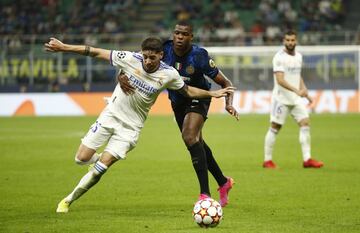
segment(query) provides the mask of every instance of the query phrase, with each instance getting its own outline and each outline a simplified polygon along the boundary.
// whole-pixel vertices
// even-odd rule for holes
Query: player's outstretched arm
[[[225,108],[227,112],[236,118],[236,120],[239,120],[239,115],[235,108],[233,106],[233,93],[229,93],[226,97],[225,100],[226,104]],[[232,87],[233,86],[230,80],[219,70],[218,74],[217,75],[214,79],[215,82],[223,88],[230,87]]]
[[[102,49],[100,48],[96,48],[85,45],[76,45],[66,44],[57,39],[52,37],[47,44],[46,42],[45,44],[45,50],[49,52],[70,52],[75,53],[86,56],[90,56],[101,59],[109,61],[110,59],[111,50]]]
[[[213,97],[217,98],[226,97],[228,94],[233,93],[235,88],[233,87],[229,87],[221,89],[214,91],[209,91],[201,89],[195,87],[189,86],[185,84],[182,88],[178,90],[181,94],[189,98],[208,98]]]

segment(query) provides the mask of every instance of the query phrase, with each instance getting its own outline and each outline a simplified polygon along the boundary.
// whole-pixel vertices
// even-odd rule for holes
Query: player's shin
[[[203,140],[203,145],[206,155],[206,157],[208,169],[213,176],[217,182],[219,186],[220,186],[224,185],[227,181],[227,179],[223,174],[214,157],[211,150],[207,144]]]
[[[65,198],[66,202],[71,203],[76,200],[80,197],[85,193],[100,180],[101,176],[106,172],[108,167],[99,161],[97,162],[96,162],[94,167],[86,174],[84,175],[78,184],[72,192]]]
[[[299,143],[300,141],[303,157],[303,161],[307,161],[311,156],[311,144],[310,127],[308,126],[302,126],[301,128],[300,126],[299,137]]]
[[[270,127],[265,137],[264,156],[264,161],[268,161],[272,160],[272,156],[274,144],[275,144],[276,138],[278,132],[277,130]]]
[[[208,171],[206,157],[205,151],[203,146],[202,143],[198,142],[188,147],[188,149],[191,155],[192,163],[197,175],[199,183],[200,183],[200,193],[203,194],[207,194],[209,197],[210,195],[208,179]]]

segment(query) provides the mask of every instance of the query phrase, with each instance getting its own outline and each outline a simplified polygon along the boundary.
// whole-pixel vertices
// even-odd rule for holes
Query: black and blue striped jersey
[[[210,57],[205,49],[194,44],[192,46],[188,53],[181,57],[176,55],[173,49],[173,40],[169,40],[164,43],[164,54],[163,61],[167,64],[174,67],[184,79],[185,83],[190,86],[196,87],[202,89],[208,90],[211,88],[211,84],[205,77],[205,75],[212,79],[216,77],[219,71],[214,62]],[[177,104],[185,102],[186,97],[177,92],[172,90],[168,90],[169,94],[169,98],[173,104]]]

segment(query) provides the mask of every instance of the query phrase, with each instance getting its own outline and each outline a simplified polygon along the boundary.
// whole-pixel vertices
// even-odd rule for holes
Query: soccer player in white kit
[[[229,93],[233,92],[234,88],[230,87],[214,91],[208,91],[192,87],[186,85],[177,71],[172,67],[160,61],[163,55],[163,50],[162,43],[159,39],[150,37],[143,41],[141,53],[109,50],[82,45],[73,45],[65,44],[55,38],[51,38],[49,42],[45,44],[46,51],[55,52],[71,52],[83,55],[89,55],[93,57],[109,61],[111,65],[119,67],[129,78],[131,83],[136,89],[134,95],[125,95],[119,86],[117,85],[107,105],[83,139],[75,156],[75,162],[81,165],[88,164],[95,164],[82,178],[74,190],[59,203],[56,212],[61,213],[65,213],[69,211],[69,206],[99,181],[102,175],[106,172],[109,167],[117,161],[125,158],[127,153],[135,147],[141,130],[147,117],[149,110],[156,100],[158,95],[165,89],[169,89],[176,90],[185,95],[194,98],[224,97]],[[101,156],[95,152],[107,142],[107,144]]]
[[[293,31],[289,31],[285,33],[283,41],[284,45],[284,48],[276,53],[273,59],[274,87],[272,95],[270,118],[271,125],[265,136],[265,144],[264,149],[265,153],[263,167],[266,168],[277,168],[276,164],[272,160],[272,154],[277,135],[289,114],[294,118],[300,127],[299,134],[299,141],[301,145],[303,160],[303,168],[319,168],[323,166],[323,162],[317,161],[311,158],[310,129],[310,125],[309,114],[302,99],[303,96],[312,104],[312,98],[308,95],[308,91],[301,75],[302,61],[302,55],[298,52],[295,49],[297,42],[296,33]]]

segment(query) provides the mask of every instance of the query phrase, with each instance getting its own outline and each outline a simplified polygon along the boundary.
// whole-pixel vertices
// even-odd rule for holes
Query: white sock
[[[83,161],[79,160],[76,156],[75,158],[75,162],[79,165],[87,165],[92,164],[98,161],[101,155],[102,154],[94,153],[92,157],[87,161]]]
[[[84,175],[78,184],[70,194],[65,198],[66,202],[72,203],[72,202],[76,200],[80,197],[85,193],[100,180],[101,176],[106,172],[108,167],[99,161],[97,162],[96,162],[94,167],[86,174]]]
[[[308,126],[302,126],[301,128],[300,126],[299,137],[299,143],[300,141],[303,157],[303,161],[307,161],[311,156],[311,144],[310,127]]]
[[[270,127],[265,137],[265,144],[264,149],[265,153],[264,157],[264,161],[267,161],[272,160],[272,155],[273,149],[276,139],[277,134],[278,132],[277,130]]]

